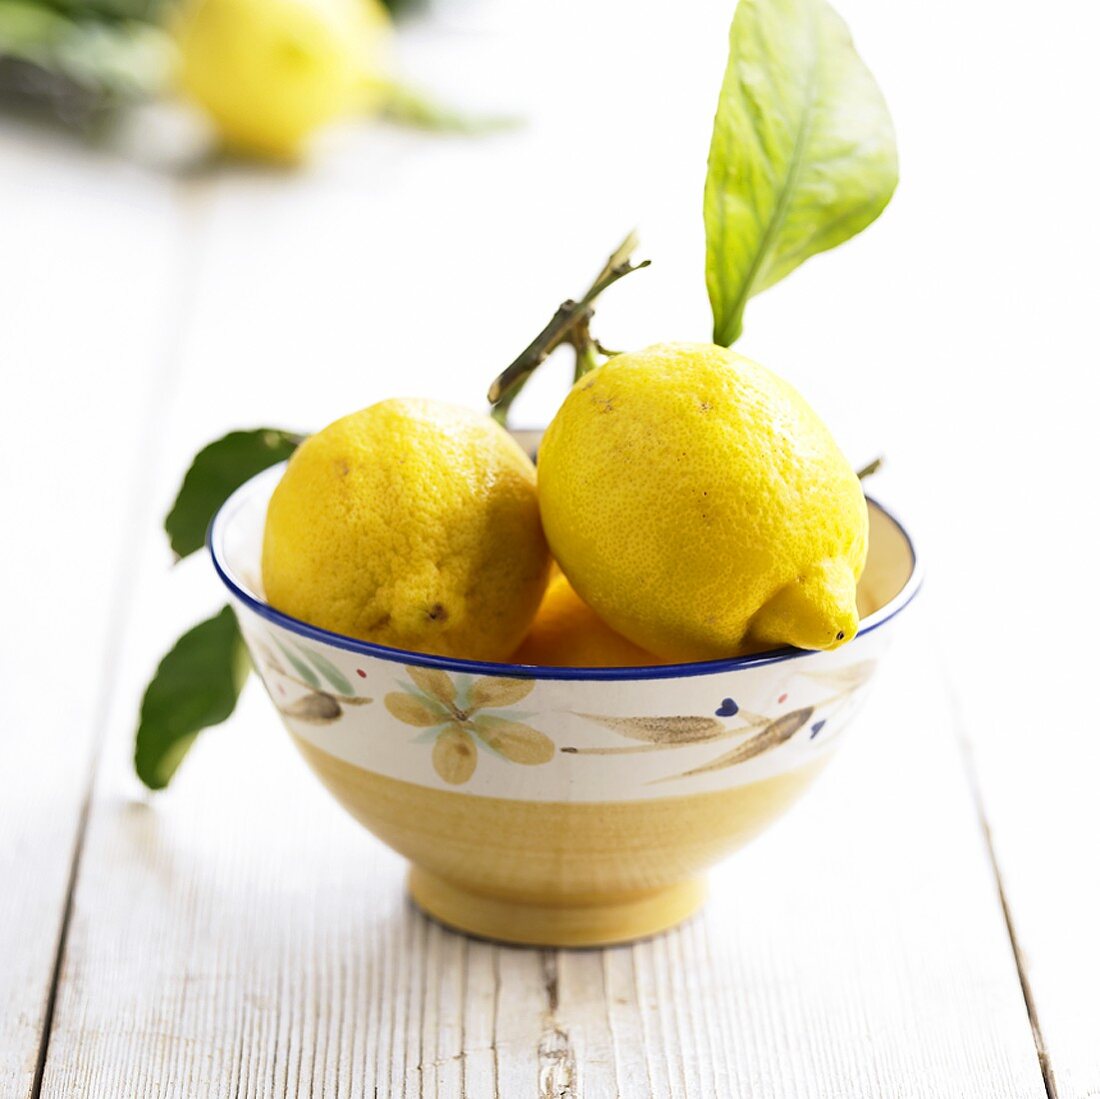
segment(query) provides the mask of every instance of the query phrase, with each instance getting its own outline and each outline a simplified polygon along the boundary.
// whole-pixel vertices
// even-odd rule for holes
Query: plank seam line
[[[75,904],[75,895],[91,812],[100,760],[105,740],[115,681],[108,672],[117,665],[133,598],[132,590],[126,579],[133,574],[141,542],[131,538],[129,551],[120,554],[112,601],[114,605],[103,663],[106,672],[98,694],[93,720],[93,734],[89,754],[89,774],[84,787],[67,879],[65,897],[48,989],[38,1054],[30,1093],[31,1099],[40,1099],[69,935]],[[134,512],[139,516],[144,513],[145,486],[139,486],[131,510],[131,519],[125,526],[130,530],[134,525]],[[145,439],[138,451],[145,450],[151,440]]]
[[[1016,932],[990,827],[980,789],[972,742],[967,734],[961,703],[954,680],[945,666],[943,673],[951,714],[967,780],[989,858],[1032,1035],[1047,1099],[1059,1099],[1053,1069],[1041,1026],[1023,955]]]
[[[88,822],[92,791],[93,778],[91,776],[86,784],[77,825],[66,884],[66,892],[50,975],[39,1043],[30,1093],[31,1099],[39,1099],[43,1083],[50,1038],[52,1031],[60,982],[60,978],[73,908],[75,885]],[[89,765],[93,776],[101,747],[99,732],[100,723],[97,716],[97,734],[91,747]]]
[[[133,481],[131,502],[123,528],[134,534],[122,545],[113,582],[112,608],[102,666],[105,674],[96,699],[88,761],[89,769],[75,831],[60,925],[49,979],[41,1033],[29,1099],[41,1099],[75,903],[75,898],[115,687],[111,671],[118,665],[136,592],[129,580],[138,568],[143,544],[139,533],[153,506],[156,460],[141,461],[142,454],[151,460],[160,450],[163,427],[169,421],[170,399],[181,368],[182,333],[195,304],[201,261],[196,229],[200,194],[190,182],[180,188],[183,251],[178,261],[175,298],[169,289],[168,300],[175,303],[174,323],[165,323],[164,365],[158,381],[152,385],[148,400],[149,414],[135,453],[140,473]]]

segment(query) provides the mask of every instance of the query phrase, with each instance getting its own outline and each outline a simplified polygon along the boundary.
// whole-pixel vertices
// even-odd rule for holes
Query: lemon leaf
[[[232,611],[227,605],[216,615],[187,631],[162,660],[144,695],[136,737],[134,763],[139,778],[150,789],[161,789],[167,785],[201,730],[225,721],[233,711],[251,666],[249,656]]]
[[[237,488],[256,474],[290,457],[302,440],[301,436],[281,429],[261,428],[232,432],[204,447],[195,457],[184,479],[174,504],[165,521],[165,527],[174,553],[181,558],[203,547],[208,526],[219,508]]]
[[[729,346],[740,336],[746,301],[783,278],[809,257],[843,243],[873,222],[889,202],[899,178],[893,124],[878,85],[855,50],[845,24],[825,0],[739,0],[731,28],[729,58],[715,118],[704,197],[707,284],[714,316],[714,342]]]

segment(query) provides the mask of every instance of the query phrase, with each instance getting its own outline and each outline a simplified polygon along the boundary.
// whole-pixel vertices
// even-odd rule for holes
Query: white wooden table
[[[668,6],[605,0],[545,5],[467,0],[404,38],[408,67],[452,99],[526,113],[524,130],[479,141],[364,128],[339,136],[300,174],[231,168],[176,177],[8,118],[0,122],[0,678],[0,1095],[16,1097],[364,1096],[1075,1097],[1100,1096],[1100,733],[1096,687],[1097,265],[1095,8],[1069,0],[1041,6],[847,0],[841,6],[892,104],[901,138],[904,183],[891,210],[862,240],[814,262],[751,305],[742,349],[788,375],[808,393],[857,463],[885,450],[890,468],[874,488],[913,524],[930,580],[844,753],[798,810],[717,872],[704,916],[639,946],[578,953],[499,948],[450,934],[409,909],[399,860],[344,817],[302,767],[254,684],[230,724],[204,734],[168,792],[150,797],[131,773],[132,734],[142,687],[165,646],[222,599],[204,559],[173,568],[158,525],[194,449],[227,428],[267,423],[310,428],[386,395],[426,393],[477,405],[485,385],[635,222],[655,266],[609,293],[597,330],[613,346],[708,335],[699,213],[704,157],[731,3]],[[546,420],[563,388],[566,364],[549,369],[518,408],[520,419]]]

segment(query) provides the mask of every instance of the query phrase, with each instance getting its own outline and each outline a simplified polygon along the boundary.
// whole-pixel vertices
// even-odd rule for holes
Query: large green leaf
[[[707,245],[706,276],[713,311],[715,343],[729,346],[739,337],[748,298],[774,284],[811,256],[841,244],[871,223],[886,206],[897,184],[897,157],[893,126],[881,92],[855,50],[845,24],[825,0],[740,0],[731,27],[729,61],[720,96],[711,143],[704,202]]]
[[[249,657],[232,610],[227,605],[214,617],[199,624],[183,635],[161,662],[144,695],[135,747],[135,768],[140,779],[151,789],[161,789],[167,785],[200,731],[225,720],[233,711],[251,666]]]
[[[260,428],[246,431],[235,431],[207,445],[195,457],[185,477],[174,505],[165,522],[172,549],[181,558],[202,547],[210,521],[223,503],[240,485],[261,471],[288,458],[302,441],[300,436],[281,429]]]

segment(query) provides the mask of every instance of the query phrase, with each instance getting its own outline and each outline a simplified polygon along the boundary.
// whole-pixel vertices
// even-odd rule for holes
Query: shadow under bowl
[[[827,763],[866,692],[902,611],[921,583],[915,549],[901,523],[870,500],[870,553],[859,589],[861,628],[855,639],[833,653],[785,649],[719,661],[631,668],[548,668],[450,659],[394,649],[327,632],[283,614],[263,601],[259,558],[267,503],[284,467],[275,466],[247,482],[226,502],[211,526],[209,545],[260,677],[302,756],[340,804],[382,841],[411,861],[411,896],[428,914],[461,931],[506,942],[553,946],[590,946],[627,941],[660,932],[695,912],[706,894],[701,872],[760,832],[794,802]]]

